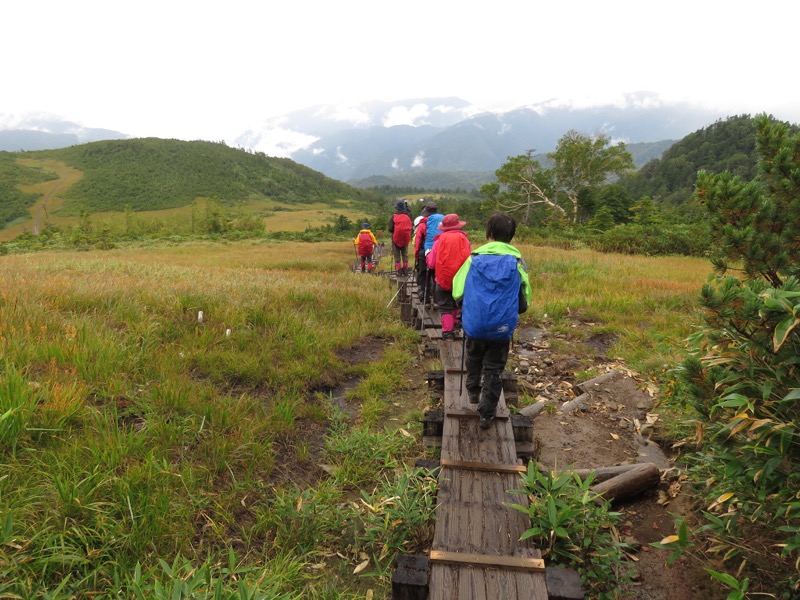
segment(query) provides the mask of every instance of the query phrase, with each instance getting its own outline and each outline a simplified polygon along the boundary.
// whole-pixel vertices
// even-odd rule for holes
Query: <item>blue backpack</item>
[[[519,296],[521,281],[517,268],[518,259],[513,255],[472,254],[472,262],[465,281],[461,319],[463,328],[469,338],[496,341],[506,341],[511,339],[519,320]]]
[[[440,234],[442,230],[438,230],[438,226],[441,222],[445,215],[440,213],[435,213],[427,217],[426,226],[426,235],[424,243],[424,248],[426,251],[431,249],[434,241],[434,237]]]

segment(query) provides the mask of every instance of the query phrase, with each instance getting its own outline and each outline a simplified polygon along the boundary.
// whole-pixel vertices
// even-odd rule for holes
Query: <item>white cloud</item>
[[[418,126],[426,123],[425,118],[429,116],[431,112],[427,104],[419,103],[409,108],[402,106],[396,106],[391,109],[384,119],[382,123],[384,127],[389,127],[401,125]]]
[[[242,147],[251,148],[257,151],[262,152],[269,156],[280,157],[289,157],[293,152],[311,145],[319,138],[280,127],[274,127],[257,132],[250,131],[236,138],[235,144]]]
[[[431,110],[431,112],[437,112],[441,114],[446,114],[458,111],[461,115],[461,119],[466,119],[481,113],[486,112],[485,110],[477,106],[473,105],[466,107],[457,107],[450,105],[445,105],[443,104],[434,106]]]
[[[391,168],[395,170],[399,170],[399,160],[396,158],[394,158],[391,162]]]
[[[337,147],[336,152],[336,154],[337,162],[341,163],[345,163],[348,162],[349,158],[344,154],[341,148],[342,147]]]
[[[316,112],[316,116],[320,116],[339,121],[345,122],[354,125],[366,125],[370,123],[370,117],[367,111],[356,104],[351,104],[345,103],[343,104],[336,104],[322,107]]]
[[[424,157],[424,151],[420,151],[413,159],[411,163],[411,168],[423,168],[425,160]]]

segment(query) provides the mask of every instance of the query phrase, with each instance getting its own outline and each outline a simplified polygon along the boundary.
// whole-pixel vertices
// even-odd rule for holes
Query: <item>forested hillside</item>
[[[690,201],[697,172],[702,169],[714,172],[729,171],[750,180],[754,176],[756,164],[754,119],[747,115],[731,117],[690,134],[666,150],[661,158],[653,159],[632,175],[622,178],[619,183],[636,199],[648,196],[656,203],[666,207],[680,206]]]
[[[223,204],[233,204],[244,200],[264,198],[286,203],[330,202],[342,198],[367,202],[379,199],[373,192],[355,189],[292,161],[231,148],[221,143],[198,141],[191,142],[148,138],[96,142],[63,149],[19,154],[18,156],[57,159],[84,172],[84,177],[64,193],[64,213],[118,211],[128,206],[135,211],[164,209],[189,205],[198,197],[213,198]]]

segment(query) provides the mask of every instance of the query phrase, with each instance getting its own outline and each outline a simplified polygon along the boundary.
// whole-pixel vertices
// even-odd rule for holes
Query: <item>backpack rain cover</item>
[[[519,296],[521,281],[517,268],[517,257],[510,255],[472,254],[472,262],[465,281],[462,311],[462,325],[469,338],[496,341],[511,340],[519,318]]]
[[[394,228],[392,241],[397,246],[402,248],[408,246],[411,240],[412,226],[411,218],[407,214],[401,213],[397,213],[393,215]]]

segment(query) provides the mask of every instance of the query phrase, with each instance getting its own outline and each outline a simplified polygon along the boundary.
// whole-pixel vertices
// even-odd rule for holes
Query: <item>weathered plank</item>
[[[439,462],[441,466],[450,468],[501,473],[523,473],[527,471],[526,467],[520,465],[516,465],[496,463],[486,463],[471,461],[462,461],[443,459]]]
[[[429,557],[430,561],[435,563],[439,562],[455,564],[464,564],[482,567],[505,567],[510,569],[514,569],[530,571],[544,571],[545,567],[544,561],[539,558],[533,558],[510,556],[503,556],[468,553],[448,552],[435,550],[431,550]]]
[[[444,416],[451,417],[479,418],[480,416],[475,409],[452,408],[448,410]],[[507,409],[498,410],[495,419],[507,419],[511,416]]]
[[[429,562],[429,557],[422,555],[406,555],[400,554],[395,560],[395,571],[392,577],[392,600],[425,600],[428,596],[428,583],[430,567]]]

